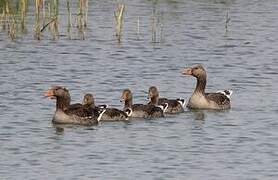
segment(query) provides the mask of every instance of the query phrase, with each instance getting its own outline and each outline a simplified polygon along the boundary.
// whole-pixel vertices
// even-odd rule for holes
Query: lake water
[[[33,27],[29,24],[29,34],[12,42],[5,33],[0,33],[0,151],[0,179],[176,179],[278,179],[278,90],[278,36],[277,32],[278,22],[278,1],[272,0],[261,1],[233,0],[159,1],[155,6],[156,15],[160,18],[157,35],[156,43],[152,43],[152,15],[154,7],[150,1],[142,0],[126,1],[127,10],[125,16],[123,39],[120,45],[115,38],[113,11],[117,8],[115,2],[99,1],[90,2],[88,27],[85,40],[69,40],[62,34],[66,34],[66,10],[62,9],[60,39],[56,41],[46,37],[41,41],[34,40],[32,33]],[[195,78],[181,76],[182,68],[199,63],[204,64],[208,73],[208,82],[207,91],[214,91],[224,89],[233,89],[232,109],[224,112],[200,111],[192,112],[188,110],[184,113],[160,119],[102,123],[94,127],[68,126],[62,131],[50,122],[55,109],[55,102],[43,97],[43,93],[53,85],[61,85],[67,87],[70,91],[73,103],[81,101],[84,94],[88,92],[95,94],[97,103],[123,108],[119,100],[123,89],[130,88],[133,92],[135,102],[146,102],[148,87],[154,85],[158,86],[162,97],[189,98],[195,86]],[[228,10],[230,20],[225,31],[225,18]],[[139,35],[137,31],[138,16],[139,20]]]

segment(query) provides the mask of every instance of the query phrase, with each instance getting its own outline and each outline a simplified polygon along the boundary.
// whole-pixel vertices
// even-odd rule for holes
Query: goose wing
[[[221,93],[205,93],[206,98],[211,101],[214,101],[216,104],[221,105],[226,105],[230,104],[230,99],[225,95]]]

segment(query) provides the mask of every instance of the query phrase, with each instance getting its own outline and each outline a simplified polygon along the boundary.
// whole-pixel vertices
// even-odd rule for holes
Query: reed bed
[[[0,18],[0,19],[2,30],[3,31],[7,32],[8,36],[12,39],[10,40],[15,40],[17,36],[17,32],[16,34],[18,27],[17,18],[14,13],[10,3],[9,1],[1,1],[0,8],[2,12]]]
[[[11,40],[15,40],[19,37],[28,32],[27,19],[34,19],[33,27],[33,31],[34,39],[41,40],[45,36],[50,35],[54,40],[59,39],[60,35],[59,28],[59,6],[61,5],[60,0],[15,0],[11,2],[10,0],[0,0],[0,27],[1,32],[6,32]],[[73,27],[77,27],[77,31],[82,33],[81,39],[85,39],[85,30],[88,24],[88,18],[89,0],[84,0],[72,1],[77,5],[78,9],[76,9],[76,26],[73,25],[72,20],[72,12],[71,7],[72,3],[71,0],[67,0],[65,5],[67,7],[68,15],[68,27],[67,32],[69,39],[72,39],[72,31]],[[32,4],[34,8],[34,12],[28,12],[28,7]],[[29,17],[33,15],[34,18]]]
[[[80,39],[84,40],[86,32],[88,29],[88,20],[89,4],[90,0],[0,0],[0,33],[7,33],[8,37],[13,41],[31,32],[35,40],[39,40],[52,38],[54,40],[58,40],[61,36],[66,36],[70,39]],[[149,26],[151,29],[151,42],[155,43],[162,42],[164,36],[163,33],[163,14],[156,11],[157,0],[152,1],[153,11],[151,16],[151,22]],[[118,42],[122,42],[123,32],[123,27],[126,9],[127,9],[125,4],[119,4],[114,11],[115,29],[115,35]],[[140,25],[141,17],[135,17],[136,27],[134,30],[138,38],[140,37]],[[60,10],[61,6],[66,10],[67,22],[60,22],[61,17]],[[63,23],[67,26],[66,30],[60,29]],[[113,18],[113,12],[111,12],[111,18]],[[226,30],[228,25],[228,21],[226,24]]]

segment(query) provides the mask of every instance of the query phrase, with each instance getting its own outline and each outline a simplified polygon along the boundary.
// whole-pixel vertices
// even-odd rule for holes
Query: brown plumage
[[[206,72],[202,65],[198,65],[191,68],[183,69],[185,70],[181,73],[185,75],[190,75],[197,78],[197,84],[195,89],[191,97],[188,102],[187,107],[193,109],[214,109],[218,110],[225,109],[230,109],[231,105],[230,104],[230,94],[229,96],[225,95],[225,92],[223,93],[218,92],[214,93],[205,93],[206,82],[207,76]]]
[[[101,116],[105,111],[105,108],[104,110],[96,111],[92,109],[89,107],[85,107],[81,104],[70,104],[71,100],[70,94],[68,90],[66,88],[58,86],[54,86],[46,92],[45,96],[50,98],[52,99],[56,99],[56,110],[52,120],[53,123],[64,124],[69,124],[88,125],[92,125],[97,124]]]
[[[106,110],[103,114],[100,120],[101,121],[117,121],[128,120],[128,117],[130,114],[131,109],[127,109],[124,111],[114,108],[106,108]],[[84,97],[83,101],[83,105],[86,106],[94,108],[99,108],[101,107],[96,107],[95,104],[94,98],[92,94],[86,94]]]
[[[164,117],[163,107],[164,108],[168,108],[164,105],[162,108],[154,105],[135,104],[133,104],[133,99],[131,91],[129,89],[125,89],[122,94],[121,99],[122,102],[124,102],[124,109],[132,108],[132,112],[131,117],[142,118],[153,118]]]
[[[168,103],[168,107],[165,112],[166,113],[172,114],[184,112],[183,105],[184,100],[180,99],[175,99],[159,98],[159,92],[157,88],[158,87],[152,86],[149,89],[148,95],[148,99],[151,101],[147,104],[158,105],[162,105],[166,103]]]

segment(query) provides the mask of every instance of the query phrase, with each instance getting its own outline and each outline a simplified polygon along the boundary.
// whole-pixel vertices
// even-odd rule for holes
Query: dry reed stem
[[[58,39],[59,35],[59,23],[58,19],[59,13],[59,0],[53,0],[52,3],[51,14],[52,14],[54,15],[50,17],[52,18],[50,25],[50,31],[52,35],[54,40]]]
[[[87,27],[88,13],[88,0],[86,0],[85,3],[85,8],[84,6],[85,10],[84,8],[85,12],[84,25],[84,27]]]
[[[88,0],[79,0],[79,12],[78,23],[77,27],[83,29],[81,28],[87,27],[88,10]]]
[[[85,38],[85,33],[84,28],[88,27],[87,26],[87,22],[88,6],[88,0],[79,0],[79,13],[77,14],[76,21],[77,25],[76,26],[78,30],[78,33],[82,40],[86,39]]]
[[[225,31],[228,32],[228,26],[230,21],[229,12],[227,11],[225,18]]]
[[[139,39],[140,31],[140,19],[138,15],[137,20],[137,35]]]
[[[71,1],[69,0],[67,0],[67,4],[68,18],[68,24],[67,28],[68,38],[71,39],[71,35],[72,21],[71,6]]]
[[[156,28],[157,30],[156,25],[156,18],[153,14],[152,21],[152,43],[156,43]]]
[[[12,41],[14,41],[16,39],[17,35],[17,25],[16,20],[14,15],[11,11],[10,9],[9,2],[6,2],[5,10],[5,14],[7,25],[8,34]]]
[[[21,11],[21,32],[24,32],[25,34],[26,28],[26,21],[27,7],[27,0],[21,0],[20,6],[21,5],[20,9]]]
[[[36,0],[35,3],[36,15],[35,13],[36,19],[35,26],[34,30],[35,28],[34,32],[35,31],[34,37],[38,40],[42,39],[41,38],[41,33],[40,29],[41,31],[40,19],[41,21],[40,14],[43,7],[43,2],[44,4],[43,0]]]
[[[123,15],[125,10],[125,6],[126,5],[123,4],[119,5],[117,11],[115,12],[114,13],[115,18],[116,22],[116,36],[119,42],[121,41],[122,32],[123,24]]]

